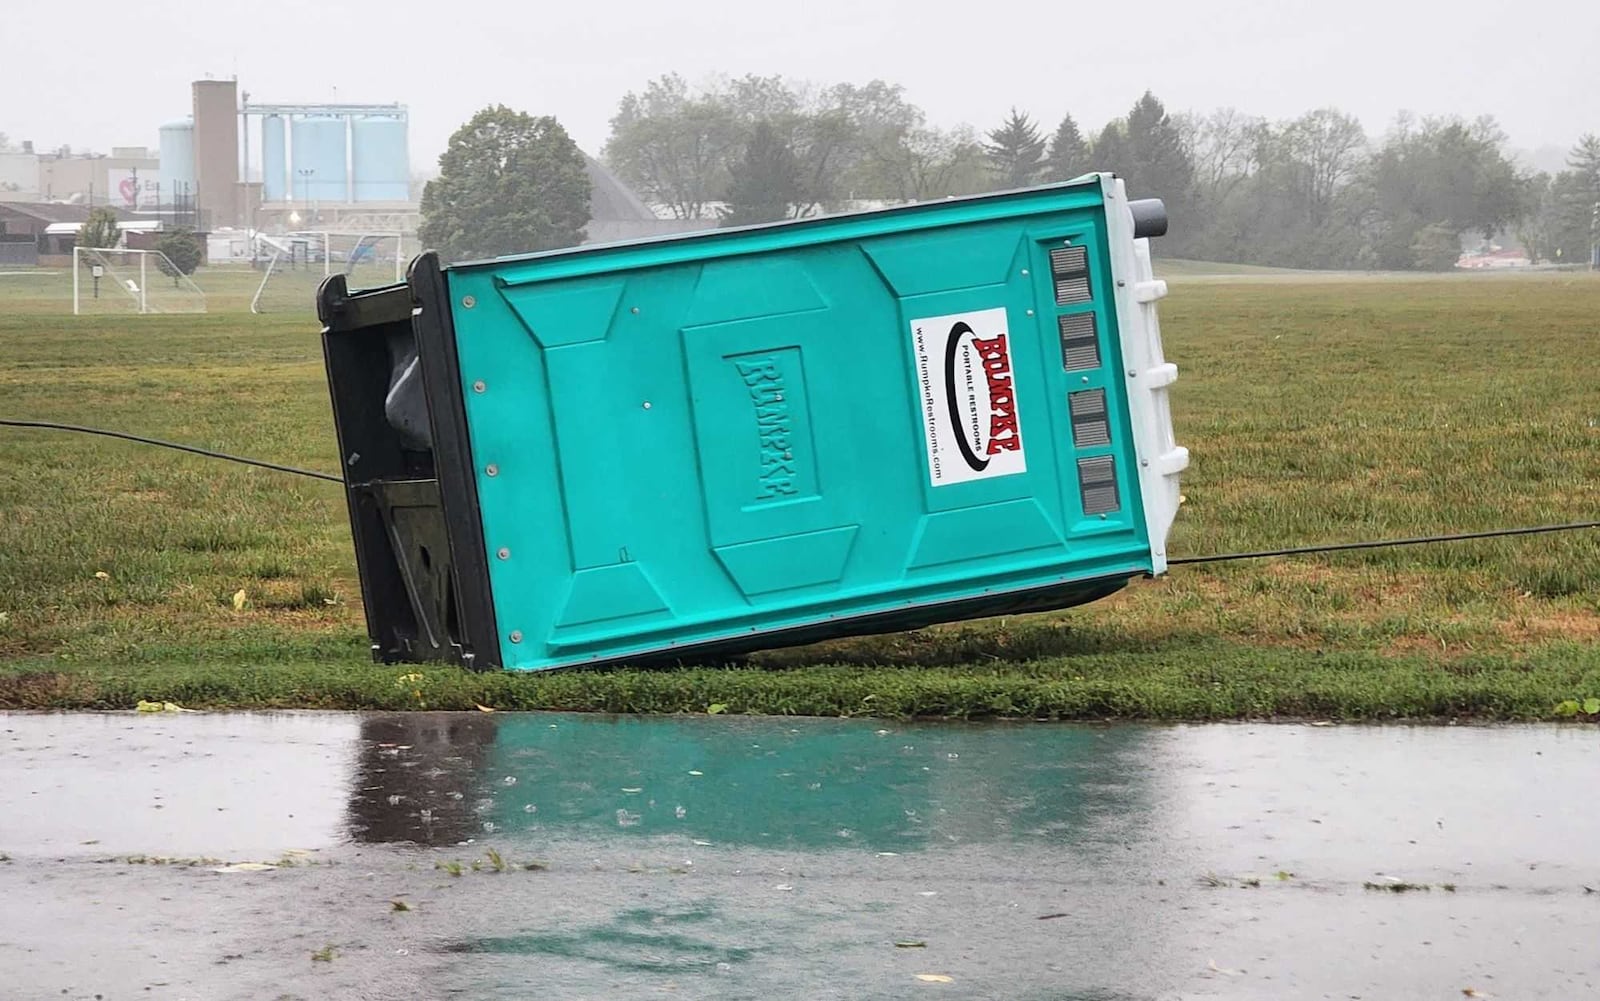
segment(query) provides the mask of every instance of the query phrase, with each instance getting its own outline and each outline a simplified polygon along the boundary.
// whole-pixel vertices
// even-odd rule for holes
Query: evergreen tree
[[[1152,93],[1146,92],[1133,107],[1127,118],[1127,186],[1131,197],[1157,197],[1163,200],[1176,224],[1186,213],[1194,182],[1194,166],[1181,131],[1160,102]]]
[[[1573,230],[1581,230],[1587,233],[1588,259],[1591,264],[1600,265],[1600,211],[1600,135],[1591,133],[1583,136],[1572,151],[1568,161],[1580,192],[1568,196],[1569,202],[1580,202],[1569,213],[1566,226]]]
[[[1048,181],[1055,182],[1069,180],[1090,170],[1090,150],[1088,142],[1082,135],[1074,119],[1069,113],[1061,121],[1050,142],[1045,167],[1044,177]]]
[[[116,248],[121,238],[116,211],[106,207],[99,207],[92,210],[80,229],[76,239],[76,245],[80,247],[102,249]]]
[[[1006,120],[997,128],[986,134],[989,142],[982,146],[987,165],[998,187],[1002,189],[1024,188],[1035,184],[1045,167],[1045,141],[1029,116],[1012,108]]]
[[[721,214],[721,226],[741,226],[778,221],[788,217],[793,207],[803,199],[799,163],[792,149],[780,137],[769,121],[761,120],[753,129],[742,160],[733,165],[726,207]]]
[[[176,286],[178,274],[192,275],[202,263],[205,250],[196,234],[185,228],[178,228],[163,235],[158,242],[156,249],[166,258],[161,263],[161,271],[173,278]]]
[[[1568,166],[1572,168],[1589,188],[1600,195],[1600,136],[1592,133],[1582,136],[1569,155]]]
[[[1125,176],[1129,168],[1128,147],[1124,124],[1120,118],[1107,123],[1096,138],[1091,148],[1091,169],[1095,171],[1110,172]]]

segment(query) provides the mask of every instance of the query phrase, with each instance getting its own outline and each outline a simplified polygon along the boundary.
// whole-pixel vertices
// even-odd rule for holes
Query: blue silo
[[[262,117],[262,161],[263,165],[262,198],[263,203],[277,203],[289,200],[285,122],[283,116],[274,114]]]
[[[191,120],[169,122],[159,128],[159,146],[161,181],[161,203],[170,205],[181,199],[194,196],[195,190],[195,165],[194,124]]]
[[[355,202],[403,202],[409,200],[408,123],[403,116],[370,115],[354,118],[351,125],[352,139],[351,159],[352,163],[354,196]]]
[[[318,115],[296,118],[291,127],[292,147],[291,200],[311,202],[320,201],[343,203],[348,200],[347,122],[344,117]]]

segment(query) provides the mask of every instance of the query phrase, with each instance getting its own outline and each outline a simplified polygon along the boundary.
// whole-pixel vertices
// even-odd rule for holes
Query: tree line
[[[1157,97],[1147,92],[1123,115],[1089,134],[1068,114],[1050,131],[1016,107],[982,134],[969,126],[937,129],[899,87],[882,81],[820,87],[773,77],[748,76],[695,87],[671,73],[622,98],[602,156],[613,171],[644,198],[683,220],[717,217],[726,225],[773,221],[839,209],[858,200],[917,201],[1066,180],[1090,171],[1112,171],[1125,178],[1131,195],[1163,197],[1173,225],[1161,249],[1174,256],[1298,267],[1441,270],[1454,266],[1465,238],[1510,235],[1536,260],[1588,261],[1600,196],[1600,136],[1584,135],[1573,148],[1568,171],[1526,174],[1512,161],[1504,135],[1492,120],[1399,116],[1385,136],[1370,137],[1355,117],[1329,107],[1278,123],[1227,109],[1207,115],[1171,114]]]
[[[643,199],[676,218],[739,225],[808,216],[866,202],[910,202],[1063,181],[1093,171],[1117,172],[1135,197],[1160,196],[1167,204],[1171,228],[1161,243],[1162,254],[1208,260],[1323,269],[1444,270],[1454,266],[1465,242],[1494,238],[1516,240],[1533,261],[1587,262],[1600,225],[1600,137],[1585,134],[1572,148],[1567,169],[1551,174],[1519,170],[1494,120],[1398,116],[1384,136],[1370,137],[1356,118],[1335,108],[1314,109],[1292,120],[1270,121],[1227,108],[1207,115],[1172,114],[1154,94],[1144,93],[1125,114],[1090,132],[1068,114],[1050,130],[1016,107],[988,130],[934,127],[900,87],[881,81],[818,86],[753,75],[695,87],[671,73],[622,98],[601,157]],[[423,241],[455,259],[570,246],[582,241],[591,190],[583,154],[556,120],[497,106],[484,109],[455,133],[422,197]]]

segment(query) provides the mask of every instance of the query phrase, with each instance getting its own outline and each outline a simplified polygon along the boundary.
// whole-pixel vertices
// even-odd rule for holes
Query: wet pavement
[[[1599,728],[1437,727],[942,725],[712,717],[647,719],[499,713],[387,715],[324,714],[0,715],[0,922],[0,999],[618,998],[984,998],[1110,1001],[1181,998],[1583,998],[1600,996]]]

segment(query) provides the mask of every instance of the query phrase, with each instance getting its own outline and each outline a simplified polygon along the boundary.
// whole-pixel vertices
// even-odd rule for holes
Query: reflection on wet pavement
[[[602,717],[501,713],[385,715],[0,715],[0,920],[0,997],[486,998],[643,996],[860,998],[932,995],[1098,1001],[1169,998],[1575,997],[1600,995],[1600,872],[1594,728],[1123,727],[906,725],[875,721]],[[219,873],[221,861],[271,864]]]
[[[943,844],[1072,838],[1079,852],[1124,842],[1140,828],[1149,804],[1159,731],[1148,728],[890,728],[856,722],[717,719],[605,719],[498,715],[473,717],[409,716],[372,718],[361,724],[362,748],[351,803],[350,831],[358,842],[446,845],[490,838],[670,836],[727,845],[812,850],[916,851]]]

